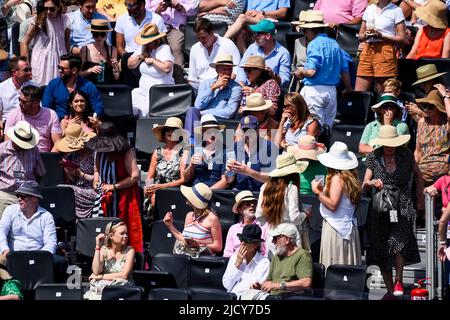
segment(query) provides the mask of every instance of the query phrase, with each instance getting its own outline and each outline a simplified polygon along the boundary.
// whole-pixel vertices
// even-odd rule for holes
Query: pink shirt
[[[446,175],[448,176],[443,176],[438,179],[433,185],[437,190],[441,191],[443,207],[446,208],[449,202],[449,191],[448,189],[450,185],[450,176]]]
[[[232,225],[229,229],[226,239],[225,248],[224,247],[223,257],[231,257],[234,253],[238,251],[241,243],[237,235],[238,233],[242,233],[244,226],[243,222],[239,222]],[[265,240],[267,238],[268,226],[267,222],[262,228],[262,233],[261,238]],[[267,256],[267,254],[265,242],[261,242],[261,251],[260,251],[263,256]],[[256,221],[255,223],[259,225]]]
[[[40,133],[40,138],[38,146],[40,152],[50,152],[53,146],[51,134],[62,134],[60,123],[57,115],[55,111],[49,108],[41,107],[37,115],[33,116],[27,116],[22,113],[20,108],[17,108],[11,111],[7,118],[5,131],[7,131],[9,127],[13,127],[19,120],[24,120],[30,123],[32,127],[36,129]]]
[[[314,6],[314,10],[319,10],[323,12],[324,16],[324,23],[332,23],[343,24],[347,23],[351,20],[356,17],[362,17],[365,10],[367,6],[368,2],[367,0],[318,0]]]
[[[196,1],[192,0],[179,0],[180,4],[184,7],[186,13],[183,13],[170,7],[169,7],[164,11],[159,14],[163,19],[164,23],[178,29],[180,28],[180,25],[186,25],[187,21],[187,16],[192,16],[196,14]],[[146,9],[156,13],[156,9],[163,0],[146,0]]]

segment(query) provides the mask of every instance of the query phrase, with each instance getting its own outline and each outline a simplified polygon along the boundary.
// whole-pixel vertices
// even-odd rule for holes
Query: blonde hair
[[[402,85],[401,81],[397,80],[399,79],[392,78],[388,78],[383,84],[383,88],[388,87],[386,86],[391,86],[401,91]]]
[[[112,245],[112,243],[110,235],[111,233],[114,234],[115,230],[119,227],[123,226],[127,227],[126,226],[125,222],[121,221],[112,221],[108,223],[105,228],[106,243],[106,247],[110,248]]]
[[[324,194],[329,197],[329,192],[331,184],[332,176],[339,175],[342,185],[344,194],[349,198],[351,202],[355,205],[360,202],[361,194],[361,185],[358,179],[358,173],[356,169],[348,170],[339,170],[328,168],[328,173],[326,177],[325,189]]]

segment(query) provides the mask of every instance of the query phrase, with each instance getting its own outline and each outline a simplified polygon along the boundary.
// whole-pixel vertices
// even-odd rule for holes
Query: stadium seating
[[[193,45],[197,42],[198,42],[196,35],[194,31],[194,21],[188,21],[188,22],[185,28],[185,42],[184,51],[186,58],[187,56],[186,62],[188,65],[189,61],[189,54]],[[221,22],[215,21],[217,22],[212,22],[213,26],[214,32],[222,36],[226,33],[228,26],[225,22]]]
[[[123,118],[128,119],[133,117],[132,106],[131,92],[132,88],[125,84],[106,84],[102,85],[98,84],[96,86],[101,95],[104,106],[104,111],[106,119],[113,120],[119,119]]]
[[[418,66],[418,64],[416,60],[412,59],[398,59],[397,61],[398,71],[398,75],[397,79],[402,82],[402,91],[413,92],[415,92],[415,87],[411,85],[417,80],[416,70]]]
[[[327,268],[325,281],[324,298],[330,300],[362,300],[367,299],[366,288],[366,266],[340,265],[332,265]]]
[[[301,11],[312,10],[316,1],[317,0],[294,0],[293,20],[296,21],[298,21],[299,17],[299,15]]]
[[[135,285],[142,287],[144,290],[144,294],[148,295],[150,290],[156,288],[177,288],[177,284],[175,278],[173,274],[168,272],[140,270],[138,271],[134,271],[133,278]]]
[[[141,118],[137,120],[136,125],[136,140],[135,147],[137,151],[146,153],[149,159],[155,149],[163,144],[157,141],[155,136],[153,135],[152,128],[165,123],[166,119],[167,118],[161,117],[156,118],[152,117],[153,118]]]
[[[227,266],[228,258],[224,258],[211,256],[203,256],[193,259],[188,259],[189,276],[188,287],[191,288],[212,289],[225,290],[222,284],[222,278]]]
[[[45,152],[41,152],[40,154],[46,170],[46,174],[41,178],[40,183],[41,187],[49,186],[50,187],[54,187],[58,185],[64,183],[64,170],[62,166],[60,166],[60,162],[62,158],[63,154],[59,153]]]
[[[353,57],[356,57],[357,55],[359,43],[358,35],[361,25],[359,24],[355,25],[345,24],[339,24],[337,41],[342,49],[348,53]]]
[[[167,272],[173,275],[175,278],[178,289],[179,288],[188,289],[189,274],[189,270],[188,261],[191,259],[190,256],[185,255],[169,254],[158,254],[152,257],[152,264],[151,271]]]
[[[237,222],[240,217],[232,212],[232,208],[235,203],[235,196],[240,191],[224,190],[214,190],[213,195],[210,202],[211,206],[210,207],[218,216],[222,224],[232,224]]]
[[[236,294],[220,290],[206,289],[191,289],[190,292],[191,296],[191,300],[229,300],[227,301],[237,300]]]
[[[42,250],[38,250],[36,251],[13,251],[8,254],[7,263],[7,267],[13,277],[19,280],[21,284],[21,288],[25,295],[32,292],[41,284],[52,283],[54,282],[53,266],[53,257],[50,252]]]
[[[138,286],[120,285],[115,285],[111,286],[106,286],[102,292],[102,296],[101,300],[141,300],[144,292],[143,288]]]
[[[192,208],[186,204],[186,198],[182,194],[179,188],[167,188],[167,189],[156,190],[156,197],[154,215],[154,220],[162,220],[167,212],[172,212],[173,217],[175,221],[185,221],[186,213],[192,211]]]
[[[158,288],[150,290],[148,297],[148,300],[189,300],[190,296],[190,292],[186,289],[170,288]]]
[[[347,144],[349,151],[353,152],[358,156],[359,147],[359,143],[363,132],[366,125],[357,125],[341,124],[333,125],[333,129],[331,135],[330,142],[330,146],[332,146],[334,142],[339,141],[344,142]]]
[[[164,223],[163,221],[155,221],[152,225],[151,233],[150,248],[150,253],[152,257],[159,253],[172,253],[174,244],[176,239],[175,238]],[[174,221],[174,226],[181,232],[183,229],[184,221]]]
[[[193,106],[193,96],[192,87],[187,84],[177,84],[165,85],[155,85],[150,88],[149,97],[149,117],[179,117],[184,115],[189,107]]]
[[[74,287],[74,288],[70,287],[70,289],[66,283],[61,284],[40,284],[36,289],[35,296],[35,300],[52,300],[56,301],[67,300],[83,300],[83,289]]]
[[[74,190],[69,187],[41,187],[41,193],[44,198],[39,201],[40,205],[51,213],[54,219],[55,223],[57,227],[65,224],[74,222],[76,218],[75,211],[75,199]]]
[[[370,108],[374,103],[373,98],[373,94],[370,92],[355,91],[346,94],[338,99],[337,113],[336,118],[340,120],[339,124],[346,124],[359,125],[366,124],[370,121],[371,113],[373,113]]]

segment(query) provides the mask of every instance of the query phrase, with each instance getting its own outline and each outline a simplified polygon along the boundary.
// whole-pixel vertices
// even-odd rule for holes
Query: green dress
[[[23,300],[23,296],[21,291],[20,288],[21,286],[19,280],[15,279],[11,279],[7,280],[4,280],[0,292],[0,296],[15,295],[19,296],[19,298]]]
[[[309,164],[306,170],[302,173],[300,173],[300,194],[314,195],[313,194],[311,187],[311,181],[313,181],[314,180],[316,175],[322,175],[326,176],[327,172],[327,168],[324,166],[318,161],[313,160],[309,160]]]

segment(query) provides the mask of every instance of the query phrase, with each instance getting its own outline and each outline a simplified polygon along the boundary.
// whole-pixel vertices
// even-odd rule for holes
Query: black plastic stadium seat
[[[191,300],[229,300],[227,301],[237,300],[237,296],[233,293],[220,290],[206,289],[192,289],[190,290],[191,296]]]
[[[224,190],[214,190],[210,203],[211,204],[211,208],[218,216],[222,224],[232,224],[238,221],[239,216],[232,212],[232,208],[235,203],[235,196],[240,191]]]
[[[109,84],[107,85],[96,85],[96,86],[102,97],[103,102],[104,106],[104,111],[106,119],[112,120],[118,118],[133,118],[132,105],[131,92],[132,88],[127,85],[123,84]]]
[[[62,166],[60,166],[60,162],[62,158],[63,154],[59,153],[45,152],[41,152],[40,154],[46,170],[46,174],[41,178],[40,183],[41,187],[47,186],[54,187],[58,185],[64,183],[64,170]]]
[[[150,253],[152,257],[159,253],[173,253],[173,247],[175,242],[175,238],[164,223],[163,221],[157,221],[152,224],[150,246]],[[181,232],[183,229],[184,221],[174,221],[174,226]]]
[[[141,300],[144,292],[143,288],[138,286],[120,285],[113,286],[106,286],[102,292],[102,296],[101,300]]]
[[[363,91],[353,91],[341,97],[338,101],[337,110],[337,114],[336,118],[340,120],[339,124],[350,124],[361,125],[369,123],[370,113],[372,113],[370,108],[373,103],[373,95],[371,92]]]
[[[166,118],[162,117],[156,118],[141,118],[137,120],[136,125],[136,140],[135,147],[138,151],[146,153],[150,157],[152,153],[157,147],[164,145],[155,139],[157,138],[153,135],[152,128],[165,123]]]
[[[44,198],[39,201],[40,205],[51,213],[55,221],[56,227],[67,223],[73,222],[76,218],[75,211],[75,197],[73,189],[69,187],[41,187],[41,193]]]
[[[349,151],[354,152],[358,157],[359,144],[361,137],[365,127],[365,125],[357,125],[341,124],[333,125],[333,129],[331,135],[330,142],[330,146],[332,146],[334,142],[339,141],[346,143],[348,147]]]
[[[340,48],[349,53],[352,57],[356,57],[358,50],[359,42],[358,35],[361,25],[359,24],[355,25],[345,24],[339,24],[338,31],[338,36],[337,40],[340,46]]]
[[[148,297],[148,300],[189,300],[190,296],[190,292],[186,289],[170,288],[158,288],[150,290]]]
[[[69,288],[67,284],[63,283],[64,284],[40,284],[36,289],[35,300],[55,300],[53,301],[62,300],[83,300],[83,289],[74,287],[75,288]]]
[[[344,265],[332,265],[327,268],[325,281],[324,298],[331,300],[362,300],[368,297],[365,288],[366,286],[366,267],[362,266]]]
[[[168,189],[156,190],[156,196],[154,218],[156,220],[162,220],[167,212],[172,212],[173,217],[175,221],[185,221],[186,214],[193,209],[186,204],[186,198],[182,194],[179,188],[166,188]]]
[[[144,290],[144,294],[148,294],[151,289],[158,288],[177,288],[177,284],[175,278],[173,274],[169,272],[154,271],[150,271],[138,270],[139,271],[134,271],[133,278],[135,285],[142,287]]]
[[[156,254],[152,259],[152,271],[168,272],[174,276],[176,281],[177,287],[179,288],[188,289],[188,279],[189,275],[188,262],[191,258],[191,257],[187,255],[169,254]]]
[[[183,116],[189,107],[193,106],[193,96],[192,87],[187,84],[177,84],[165,85],[155,85],[150,88],[149,97],[149,104],[150,108],[149,113],[149,117],[164,117]]]
[[[204,256],[197,258],[188,260],[189,272],[189,278],[188,287],[191,289],[195,288],[225,290],[222,283],[222,278],[227,266],[228,258],[219,257],[211,256]]]
[[[398,75],[397,79],[402,82],[402,91],[415,92],[415,87],[411,85],[417,80],[416,70],[418,66],[418,61],[411,59],[398,59],[397,61]]]
[[[50,252],[42,250],[35,251],[14,251],[9,253],[7,259],[7,267],[13,277],[17,278],[21,284],[21,289],[24,291],[31,291],[36,289],[40,284],[49,283],[53,283],[54,279],[53,270],[53,257]]]

